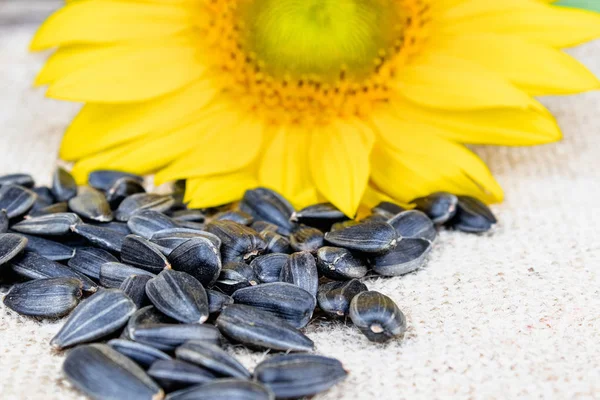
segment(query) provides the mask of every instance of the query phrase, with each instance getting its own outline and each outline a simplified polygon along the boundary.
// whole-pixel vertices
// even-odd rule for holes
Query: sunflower
[[[48,85],[47,96],[85,104],[66,131],[59,155],[74,164],[73,173],[81,183],[93,169],[108,168],[143,174],[154,173],[156,183],[187,179],[186,199],[192,207],[208,207],[238,200],[246,189],[261,185],[277,190],[299,207],[326,199],[351,216],[361,203],[369,205],[382,199],[403,202],[440,190],[474,196],[488,203],[501,201],[504,193],[486,166],[465,144],[532,145],[556,141],[562,137],[553,116],[532,96],[576,93],[600,88],[599,82],[585,67],[559,50],[600,36],[600,16],[587,11],[557,7],[542,0],[70,0],[41,26],[31,44],[33,50],[57,48],[36,79],[37,85]]]

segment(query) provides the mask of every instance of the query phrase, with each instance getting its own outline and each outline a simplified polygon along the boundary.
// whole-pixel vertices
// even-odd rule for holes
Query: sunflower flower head
[[[214,206],[239,199],[245,190],[259,185],[277,190],[299,207],[322,200],[328,200],[350,216],[361,205],[386,200],[404,202],[440,190],[477,197],[487,202],[500,201],[504,194],[486,166],[464,144],[531,145],[556,141],[562,136],[552,116],[533,96],[551,94],[571,94],[600,88],[598,80],[583,66],[559,50],[600,36],[600,16],[591,12],[554,6],[535,0],[71,0],[44,23],[31,43],[34,50],[57,48],[37,77],[36,84],[48,85],[48,97],[86,103],[64,136],[60,157],[75,162],[73,173],[83,183],[92,169],[109,168],[143,174],[154,173],[157,182],[187,179],[186,199],[192,208]]]

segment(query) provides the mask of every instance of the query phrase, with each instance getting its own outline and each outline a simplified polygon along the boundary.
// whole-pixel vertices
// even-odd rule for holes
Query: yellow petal
[[[259,169],[259,179],[261,186],[270,188],[280,193],[293,203],[295,207],[300,208],[317,202],[317,193],[310,175],[309,158],[309,151],[312,134],[309,130],[294,126],[279,128],[274,134],[269,144],[264,151]]]
[[[381,140],[377,142],[372,157],[372,178],[376,185],[389,195],[404,202],[409,202],[416,197],[424,196],[436,191],[443,190],[458,194],[471,195],[489,203],[503,200],[503,192],[484,163],[473,153],[463,146],[440,137],[435,129],[429,126],[401,121],[387,114],[373,115],[372,121]]]
[[[434,108],[450,110],[465,110],[486,109],[503,107],[520,108],[526,108],[532,104],[532,100],[523,92],[497,74],[472,62],[452,57],[444,56],[437,54],[425,54],[402,69],[398,79],[391,85],[396,89],[406,98],[417,104]]]
[[[600,81],[587,68],[570,56],[550,47],[525,41],[521,38],[494,34],[481,34],[477,35],[465,35],[449,37],[440,37],[432,39],[431,45],[436,53],[471,61],[499,74],[533,95],[560,94],[572,94],[600,88]]]
[[[186,189],[185,202],[191,202],[187,205],[191,208],[200,208],[213,207],[233,202],[241,198],[246,190],[257,187],[258,183],[254,176],[246,172],[238,172],[231,174],[207,176],[207,177],[187,179],[188,186],[194,190]]]
[[[66,131],[61,147],[60,157],[69,161],[89,156],[100,151],[134,140],[145,135],[151,135],[172,129],[173,125],[197,115],[200,111],[213,97],[216,90],[208,80],[199,80],[177,92],[157,99],[141,103],[117,105],[89,104],[85,105]]]
[[[72,2],[60,9],[47,19],[37,32],[31,44],[31,50],[42,50],[57,46],[79,43],[108,43],[127,40],[160,38],[190,29],[192,25],[192,18],[189,7],[172,4],[145,3],[120,1],[97,1],[90,0]]]
[[[55,81],[48,89],[47,96],[59,99],[80,102],[112,103],[123,102],[140,102],[173,92],[198,79],[206,69],[200,58],[197,45],[189,38],[184,37],[170,40],[166,40],[147,46],[132,46],[125,52],[118,46],[114,48],[114,53],[110,54],[68,74]]]
[[[312,178],[319,192],[346,215],[353,216],[357,210],[367,185],[369,177],[369,156],[372,149],[366,145],[372,142],[372,133],[357,124],[347,123],[333,123],[314,132],[310,150],[310,156],[311,162],[310,166]]]
[[[169,181],[183,178],[230,173],[243,168],[252,162],[257,156],[262,145],[263,129],[262,121],[232,112],[224,112],[214,117],[214,123],[209,126],[194,141],[188,141],[186,145],[192,147],[191,151],[176,160],[167,167],[156,174],[155,179],[159,184]]]

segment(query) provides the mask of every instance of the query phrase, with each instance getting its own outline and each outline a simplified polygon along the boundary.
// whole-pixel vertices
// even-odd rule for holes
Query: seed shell
[[[406,318],[391,298],[375,291],[367,291],[357,294],[352,300],[350,306],[349,315],[352,321],[370,341],[382,343],[387,341],[395,337],[401,337],[407,329]]]
[[[155,361],[162,360],[171,360],[172,357],[163,352],[150,346],[128,340],[118,339],[112,339],[107,343],[110,347],[134,361],[143,368],[149,368]]]
[[[137,310],[128,321],[125,331],[126,332],[126,337],[133,340],[135,330],[141,328],[159,324],[174,324],[177,322],[163,314],[153,306],[150,305]]]
[[[216,290],[206,289],[207,294],[209,306],[209,313],[211,314],[220,313],[224,307],[229,306],[227,305],[233,304],[233,299],[228,295]]]
[[[240,210],[245,212],[253,216],[255,220],[260,220],[272,223],[278,226],[282,234],[289,235],[293,229],[293,225],[290,221],[291,216],[295,210],[289,202],[279,194],[271,190],[264,188],[259,188],[246,191],[240,204]]]
[[[167,396],[166,400],[275,400],[274,394],[262,384],[252,381],[236,379],[218,379],[211,382],[174,392]]]
[[[221,246],[221,239],[212,233],[186,228],[174,228],[172,229],[167,229],[157,232],[152,235],[151,241],[165,247],[173,249],[188,239],[199,237],[205,238],[211,241],[218,250]]]
[[[260,282],[267,283],[278,282],[283,267],[289,258],[289,254],[277,253],[272,253],[256,257],[250,264]]]
[[[225,264],[236,261],[241,262],[248,260],[262,253],[266,248],[266,244],[257,232],[252,229],[240,224],[230,221],[214,221],[206,225],[207,231],[217,236],[222,241],[221,248],[222,263]]]
[[[8,218],[11,219],[24,215],[32,208],[37,198],[37,194],[27,188],[17,185],[9,184],[0,187],[0,210],[5,210]]]
[[[36,208],[38,209],[32,208],[28,214],[29,217],[36,217],[46,215],[62,213],[66,213],[69,211],[67,202],[59,202],[44,207]]]
[[[206,217],[203,211],[196,209],[186,209],[174,211],[169,214],[172,219],[176,221],[198,222],[199,223],[205,222]]]
[[[228,210],[230,211],[225,211],[217,214],[213,216],[212,220],[227,220],[235,222],[244,225],[248,226],[252,224],[253,220],[253,216],[243,211],[235,210]]]
[[[457,210],[455,215],[449,223],[449,225],[456,229],[470,233],[480,233],[489,231],[497,221],[497,220],[489,208],[482,202],[474,197],[466,196],[458,196]]]
[[[368,290],[367,286],[356,279],[344,282],[332,282],[326,283],[320,286],[318,291],[317,298],[318,304],[320,309],[330,316],[335,317],[341,317],[348,316],[351,301],[357,294]]]
[[[55,236],[63,236],[67,234],[71,231],[71,227],[81,222],[81,219],[75,213],[55,213],[41,216],[28,218],[12,226],[11,229],[18,232],[34,235]]]
[[[108,191],[119,179],[126,178],[132,179],[141,184],[144,182],[143,177],[137,175],[119,171],[111,170],[98,170],[90,173],[88,177],[88,182],[90,186],[103,191]]]
[[[335,246],[357,251],[368,253],[383,253],[392,249],[398,240],[396,232],[392,226],[385,222],[370,222],[368,223],[361,223],[338,230],[326,233],[325,236],[325,241]]]
[[[396,204],[391,202],[383,201],[371,209],[372,214],[377,214],[382,216],[387,219],[391,219],[396,215],[404,211],[404,208]]]
[[[9,227],[9,219],[5,209],[0,209],[0,233],[6,233]]]
[[[239,378],[248,380],[251,376],[250,372],[236,359],[220,347],[209,343],[189,341],[176,349],[175,352],[177,358],[205,368],[218,376]]]
[[[331,247],[327,246],[319,249],[316,256],[318,270],[320,274],[328,278],[338,280],[345,280],[364,277],[367,273],[367,267],[365,261],[346,249],[338,247]]]
[[[412,272],[426,264],[428,255],[432,247],[431,243],[427,240],[423,239],[402,239],[393,250],[383,255],[378,256],[371,260],[371,264],[373,271],[380,275],[389,276],[400,276]]]
[[[78,187],[76,182],[72,175],[68,171],[61,167],[58,167],[55,172],[53,179],[52,186],[52,192],[56,200],[60,202],[65,202],[69,200],[77,195]]]
[[[75,249],[71,247],[58,242],[31,235],[21,234],[28,239],[26,250],[34,252],[48,259],[56,261],[63,261],[71,259],[75,254]]]
[[[36,207],[44,207],[52,204],[56,202],[56,200],[50,188],[46,186],[37,186],[30,189],[35,192],[38,196],[36,203],[34,206],[34,210]],[[28,186],[22,185],[20,185],[26,187]]]
[[[144,187],[142,183],[137,179],[132,178],[128,177],[124,177],[115,181],[111,187],[106,191],[106,199],[110,205],[111,208],[115,209],[119,207],[123,200],[132,195],[146,192]]]
[[[281,270],[280,281],[290,283],[296,285],[305,290],[313,296],[316,296],[319,282],[318,272],[315,259],[310,252],[298,252],[291,255],[286,263]]]
[[[239,262],[232,262],[225,265],[222,269],[216,284],[219,289],[228,294],[232,294],[237,290],[246,287],[256,285],[258,284],[258,278],[251,267],[247,264]]]
[[[215,375],[208,371],[195,365],[179,360],[168,359],[170,360],[158,360],[154,362],[148,371],[148,375],[161,385],[160,386],[168,392],[187,388],[191,386],[207,383],[216,379]]]
[[[244,305],[234,304],[225,308],[216,320],[216,325],[223,334],[230,339],[235,342],[241,343],[251,348],[264,349],[269,349],[281,351],[311,351],[315,344],[301,332],[283,320],[274,316],[268,312]]]
[[[132,339],[137,342],[144,343],[161,350],[166,351],[171,351],[189,340],[208,342],[216,345],[220,344],[222,337],[218,329],[211,325],[205,324],[194,324],[146,324],[128,331]]]
[[[298,222],[324,231],[329,231],[333,224],[345,221],[349,219],[346,215],[330,203],[321,203],[306,207],[299,211],[293,213],[290,219],[294,222]]]
[[[279,355],[268,359],[260,363],[256,368],[254,372],[255,379],[262,383],[273,391],[277,399],[294,399],[308,396],[312,396],[327,390],[345,379],[348,374],[339,360],[312,354],[290,354],[288,355]]]
[[[128,221],[133,214],[142,210],[151,209],[160,212],[167,211],[175,202],[172,196],[166,195],[162,195],[150,193],[138,193],[140,194],[135,194],[128,197],[121,203],[115,213],[115,218],[120,221]]]
[[[303,251],[307,251],[312,253],[316,253],[319,248],[323,246],[324,237],[323,232],[318,229],[306,226],[302,226],[293,232],[290,238],[290,244],[293,250],[298,252]]]
[[[136,235],[149,239],[157,232],[178,227],[176,221],[162,213],[154,210],[142,210],[132,215],[127,223],[129,230]]]
[[[40,279],[14,285],[4,298],[4,305],[18,314],[37,317],[56,318],[61,317],[67,314],[76,307],[82,295],[81,286],[81,281],[73,278],[50,278],[48,279]]]
[[[442,224],[450,220],[455,215],[458,199],[455,195],[445,192],[437,192],[428,196],[415,199],[412,203],[415,203],[416,209],[423,212],[436,224]]]
[[[133,361],[107,345],[101,344],[91,344],[77,347],[68,353],[63,365],[63,371],[70,382],[78,389],[91,398],[97,400],[118,400],[122,399],[135,400],[161,400],[165,397],[162,389]]]
[[[126,279],[132,276],[140,276],[142,275],[154,278],[156,275],[143,269],[117,262],[107,262],[101,266],[99,276],[99,281],[102,286],[109,288],[119,288]]]
[[[151,275],[133,275],[126,278],[121,284],[119,288],[128,296],[129,296],[136,305],[137,308],[141,308],[149,304],[150,302],[146,294],[145,288],[146,284],[149,280],[154,277]]]
[[[118,253],[120,253],[125,240],[125,235],[115,230],[84,223],[78,223],[70,228],[71,230],[86,239],[91,243],[102,249]]]
[[[9,262],[20,254],[27,247],[28,239],[22,235],[10,233],[0,233],[0,265],[4,264]]]
[[[408,210],[410,211],[405,211],[398,214],[389,220],[388,223],[393,226],[399,236],[403,238],[415,238],[424,239],[433,242],[437,236],[437,232],[433,223],[429,217],[424,213],[418,210]]]
[[[109,262],[116,262],[119,260],[110,253],[101,249],[90,247],[77,248],[74,255],[68,262],[68,266],[74,270],[80,273],[97,280],[100,278],[100,270],[102,265]]]
[[[112,210],[104,195],[99,191],[90,187],[81,187],[77,196],[73,197],[67,202],[70,209],[82,218],[99,222],[110,222],[113,218]]]
[[[28,174],[17,173],[15,174],[11,174],[0,176],[0,187],[7,185],[18,185],[29,189],[34,188],[35,182],[32,176]]]
[[[65,324],[52,340],[51,345],[56,348],[61,349],[79,344],[88,342],[105,337],[115,332],[124,326],[127,322],[130,316],[136,311],[136,307],[132,300],[120,290],[116,289],[102,289],[79,304],[75,309],[68,319]]]
[[[171,265],[167,259],[156,245],[148,240],[139,236],[133,235],[129,235],[125,237],[121,250],[121,258],[124,263],[139,267],[153,273],[159,273],[164,269],[170,269]]]
[[[168,258],[173,268],[178,271],[183,271],[195,277],[203,285],[207,287],[212,286],[218,278],[222,268],[219,249],[210,240],[203,237],[197,237],[188,239],[170,252]]]
[[[90,223],[93,225],[100,226],[107,229],[111,229],[112,230],[120,233],[124,235],[128,235],[132,233],[127,225],[127,223],[115,221],[110,222],[106,223],[96,223],[92,221]]]

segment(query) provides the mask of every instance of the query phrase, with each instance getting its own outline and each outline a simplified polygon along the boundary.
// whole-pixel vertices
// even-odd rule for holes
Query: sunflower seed
[[[34,252],[48,259],[56,261],[62,261],[71,259],[75,254],[75,249],[58,242],[35,236],[25,234],[21,234],[28,239],[26,250]]]
[[[120,221],[128,221],[131,216],[138,211],[150,209],[160,212],[166,211],[174,204],[174,200],[171,196],[167,195],[140,193],[128,197],[121,203],[115,213],[116,219]]]
[[[100,226],[104,228],[113,230],[120,233],[124,235],[128,235],[132,233],[129,228],[127,224],[127,223],[112,221],[114,222],[104,223],[99,223],[89,222],[93,225]]]
[[[31,217],[37,217],[45,215],[53,214],[64,213],[68,212],[68,204],[65,202],[57,202],[59,203],[52,204],[45,207],[40,208],[31,210],[28,215]]]
[[[124,326],[127,322],[130,316],[135,313],[136,307],[132,300],[120,290],[116,289],[102,289],[79,304],[67,320],[65,324],[52,340],[51,345],[56,348],[61,349],[79,344],[96,340],[107,336],[115,332]]]
[[[261,234],[268,231],[271,232],[278,233],[278,231],[279,227],[277,225],[264,221],[255,221],[249,226],[253,229]]]
[[[359,221],[361,224],[370,223],[385,223],[389,220],[386,217],[380,214],[372,214],[364,218]]]
[[[119,260],[111,254],[104,250],[91,247],[86,247],[82,248],[78,248],[75,252],[75,255],[68,261],[68,266],[74,270],[80,273],[97,280],[100,278],[100,269],[103,264],[110,262],[116,262]]]
[[[233,304],[233,299],[228,295],[216,290],[206,289],[208,299],[209,307],[209,313],[212,314],[220,313],[224,307],[229,306],[227,305]]]
[[[371,222],[369,223],[362,223],[325,234],[325,241],[335,246],[368,253],[383,253],[392,249],[398,240],[396,232],[392,226],[384,222]]]
[[[55,236],[63,236],[70,232],[72,226],[81,222],[81,220],[76,214],[70,213],[57,213],[36,217],[32,217],[24,220],[12,226],[12,229],[18,232],[34,235]]]
[[[0,187],[7,185],[18,185],[29,189],[34,188],[35,182],[32,176],[28,174],[16,173],[18,174],[12,174],[0,176]]]
[[[479,200],[473,197],[467,196],[458,196],[457,210],[455,215],[449,223],[450,226],[461,231],[471,233],[480,233],[489,231],[497,221],[497,220],[489,208]]]
[[[330,247],[326,246],[319,249],[316,256],[317,267],[320,274],[328,278],[338,280],[346,280],[356,278],[361,278],[365,276],[367,272],[367,268],[366,263],[347,249],[335,247]]]
[[[212,286],[218,278],[222,268],[219,250],[211,241],[203,237],[195,237],[197,238],[188,239],[170,252],[168,257],[172,265],[175,270],[187,272],[198,280],[205,286]]]
[[[81,281],[73,278],[50,278],[36,280],[14,285],[4,298],[3,303],[10,309],[22,315],[51,318],[56,318],[61,317],[67,314],[76,307],[82,295],[81,286]]]
[[[267,386],[273,391],[277,399],[294,399],[308,396],[312,396],[327,390],[345,379],[348,374],[339,360],[312,354],[290,354],[276,356],[259,363],[254,372],[255,379]]]
[[[293,252],[290,243],[289,239],[275,232],[269,231],[264,231],[259,234],[267,244],[266,252],[273,253],[284,253],[288,254]]]
[[[289,258],[289,254],[277,253],[273,253],[256,257],[250,264],[260,282],[265,283],[278,282],[281,274],[281,270]]]
[[[96,189],[89,187],[81,187],[77,196],[73,197],[68,201],[68,205],[71,210],[81,217],[90,220],[101,222],[110,222],[113,218],[112,210],[104,195]]]
[[[186,228],[175,228],[173,229],[168,229],[157,232],[151,236],[151,241],[154,243],[166,248],[173,250],[180,245],[189,239],[193,238],[202,237],[211,241],[218,250],[221,246],[221,240],[215,235],[211,233],[203,231],[194,230]]]
[[[93,344],[78,347],[69,352],[63,366],[63,371],[70,382],[78,389],[91,398],[97,400],[121,399],[138,400],[161,400],[165,397],[162,389],[132,360],[106,345],[102,344]]]
[[[1,209],[3,210],[0,210],[0,233],[6,233],[8,229],[9,225],[9,220],[6,210]]]
[[[146,283],[153,278],[151,275],[134,275],[126,278],[121,284],[119,288],[127,295],[131,298],[138,308],[145,306],[150,303],[145,290]]]
[[[196,385],[210,382],[216,379],[215,375],[208,371],[195,365],[179,360],[168,359],[170,360],[158,360],[154,362],[148,371],[149,376],[159,383],[162,388],[169,392],[186,388]]]
[[[370,341],[382,343],[399,336],[403,335],[406,330],[406,318],[391,298],[375,291],[367,291],[357,294],[352,300],[350,306],[349,315],[352,321]]]
[[[424,212],[435,224],[442,224],[450,220],[455,214],[458,201],[457,197],[455,195],[445,192],[437,192],[428,196],[419,198],[412,201],[415,205],[417,210]]]
[[[35,187],[30,189],[38,195],[38,197],[34,206],[33,209],[34,210],[52,205],[56,202],[56,200],[49,187],[44,186]]]
[[[172,191],[171,195],[175,198],[175,204],[173,205],[172,210],[183,210],[187,208],[186,203],[185,205],[184,200],[186,189],[186,180],[178,180],[174,182],[173,181],[172,185]]]
[[[389,219],[402,212],[406,210],[402,207],[392,202],[383,201],[376,206],[371,209],[372,214],[382,215],[384,218]]]
[[[163,352],[150,346],[128,340],[118,339],[112,339],[107,344],[115,350],[131,359],[143,368],[149,368],[155,361],[162,360],[171,360],[171,357]]]
[[[358,225],[359,223],[358,221],[354,220],[349,220],[347,221],[339,222],[332,225],[332,226],[330,230],[332,232],[341,230],[348,227]]]
[[[132,276],[138,276],[142,275],[154,278],[156,275],[143,269],[124,264],[117,262],[107,262],[101,266],[99,274],[99,281],[102,286],[109,288],[119,288],[126,279]]]
[[[38,196],[32,191],[24,187],[12,184],[0,186],[0,209],[5,210],[9,219],[15,218],[26,214],[33,206]]]
[[[111,170],[98,170],[90,173],[88,177],[88,181],[90,186],[103,191],[108,191],[119,179],[126,178],[132,179],[141,184],[144,182],[143,177],[133,174],[119,171]]]
[[[192,276],[184,272],[171,270],[164,270],[156,277],[147,282],[146,289],[146,294],[155,307],[168,316],[184,323],[203,323],[208,319],[209,311],[208,301],[205,289],[199,281]]]
[[[296,285],[310,293],[311,295],[316,296],[317,292],[319,278],[315,260],[313,256],[308,252],[297,252],[289,256],[288,260],[281,270],[280,281],[290,283]]]
[[[264,188],[258,188],[246,191],[240,204],[240,210],[245,212],[253,216],[255,220],[260,220],[269,222],[278,226],[283,234],[289,235],[293,228],[293,224],[289,221],[295,210],[289,202],[279,194],[271,190]]]
[[[52,185],[52,192],[56,200],[60,202],[65,202],[69,200],[77,195],[78,187],[76,182],[72,175],[68,171],[61,167],[58,167],[54,174]]]
[[[132,215],[127,223],[129,230],[136,235],[141,236],[147,239],[150,239],[154,233],[167,229],[177,228],[178,226],[174,220],[167,216],[159,212],[152,210],[142,210]]]
[[[269,349],[283,351],[311,351],[315,344],[301,332],[286,322],[265,311],[244,305],[234,304],[225,308],[216,320],[216,325],[223,334],[234,342],[238,342],[252,348],[263,349]]]
[[[333,224],[345,221],[349,219],[346,215],[330,203],[321,203],[306,207],[300,211],[294,212],[290,218],[292,222],[297,222],[325,231],[329,231]]]
[[[223,264],[235,261],[241,262],[252,258],[262,253],[266,248],[266,244],[257,232],[250,228],[231,221],[214,221],[206,225],[206,230],[215,235],[221,240],[221,252]]]
[[[378,274],[386,276],[400,276],[412,272],[421,267],[426,263],[427,257],[432,247],[430,242],[424,239],[402,239],[393,250],[383,255],[377,256],[371,260],[372,269]]]
[[[4,264],[10,261],[19,255],[26,247],[28,242],[27,238],[21,235],[9,233],[0,233],[0,265]]]
[[[355,279],[345,282],[331,282],[321,285],[319,288],[317,296],[318,304],[322,311],[333,317],[341,317],[348,316],[350,304],[352,300],[357,294],[368,290],[367,286]]]
[[[72,231],[83,237],[96,246],[105,250],[120,253],[124,244],[126,236],[123,234],[115,230],[84,223],[78,223],[71,227]]]
[[[196,209],[187,209],[183,210],[178,210],[173,212],[169,214],[172,219],[176,221],[180,221],[195,222],[201,223],[205,222],[206,217],[204,213],[200,210]]]
[[[164,351],[171,351],[189,340],[208,342],[216,345],[220,344],[222,337],[218,329],[211,325],[205,324],[199,324],[147,324],[129,331],[131,338],[137,342],[143,343]]]
[[[178,221],[178,225],[182,228],[190,229],[198,231],[203,231],[205,228],[205,224],[191,221]]]
[[[408,210],[410,211],[405,211],[398,214],[389,220],[388,223],[393,226],[399,236],[403,238],[418,238],[427,240],[433,242],[437,236],[437,232],[433,223],[429,217],[423,212],[416,210]]]
[[[245,212],[236,210],[232,210],[228,211],[224,211],[213,216],[212,220],[226,220],[235,222],[244,225],[249,226],[253,221],[253,217],[249,214]]]
[[[237,262],[230,262],[222,267],[218,280],[216,281],[216,285],[219,289],[228,294],[232,294],[237,290],[245,287],[257,285],[259,280],[254,271],[248,264]]]
[[[220,376],[247,379],[251,377],[250,372],[238,361],[232,356],[218,346],[209,343],[189,341],[176,349],[175,352],[177,358],[190,363],[203,367]]]
[[[123,245],[121,251],[121,258],[123,262],[146,270],[154,273],[158,273],[165,269],[170,269],[171,267],[170,263],[155,244],[144,238],[134,235],[127,235],[123,241]]]
[[[142,193],[147,193],[142,183],[138,180],[133,178],[128,177],[124,177],[115,181],[111,186],[106,192],[106,199],[110,205],[110,207],[114,209],[118,208],[123,201],[128,197],[132,195]]]
[[[95,283],[85,276],[68,267],[57,262],[47,259],[42,256],[30,251],[25,251],[22,255],[12,260],[9,264],[13,271],[20,275],[30,279],[56,278],[60,277],[69,278],[76,278],[82,282],[82,289],[87,292],[96,292],[98,287]]]
[[[267,388],[259,383],[251,381],[236,379],[218,379],[211,382],[174,392],[168,395],[166,400],[274,400],[276,396]]]
[[[154,306],[150,305],[137,310],[128,321],[126,329],[123,331],[127,332],[126,336],[133,341],[135,330],[138,329],[158,324],[172,324],[177,323],[172,318],[168,317],[157,310]]]
[[[298,251],[308,251],[312,253],[316,253],[319,248],[323,246],[323,232],[318,229],[306,226],[300,226],[290,237],[290,244],[293,250]]]
[[[296,328],[303,328],[309,323],[316,305],[315,297],[310,293],[303,289],[295,285],[282,282],[275,282],[239,289],[232,296],[235,303],[248,305],[267,312],[285,321],[289,324]]]

